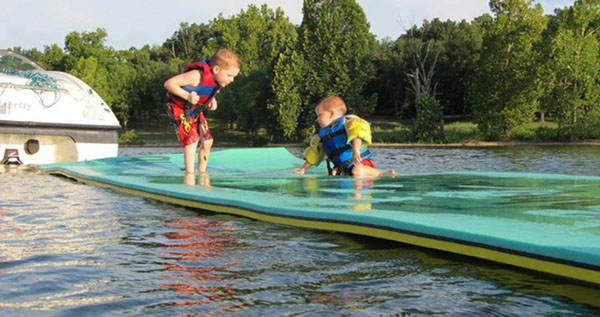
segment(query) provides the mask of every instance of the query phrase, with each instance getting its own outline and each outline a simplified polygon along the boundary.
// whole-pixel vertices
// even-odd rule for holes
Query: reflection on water
[[[164,258],[169,260],[164,264],[166,274],[162,277],[167,281],[162,284],[173,289],[184,299],[175,301],[175,305],[181,306],[207,305],[215,302],[218,308],[220,303],[225,302],[235,297],[234,293],[233,284],[228,278],[227,269],[237,263],[233,262],[222,264],[216,263],[226,258],[227,244],[234,240],[232,233],[236,228],[229,226],[221,221],[213,221],[200,218],[187,217],[167,223],[166,227],[176,230],[169,233],[165,237],[172,242],[162,243],[167,253]],[[211,311],[212,314],[217,315],[233,311],[231,305],[226,303],[217,311]],[[220,259],[215,261],[214,257]]]
[[[326,179],[319,177],[306,176],[301,178],[295,177],[285,178],[281,178],[274,182],[272,178],[263,178],[255,177],[240,181],[240,178],[232,178],[222,177],[214,180],[214,185],[223,188],[239,189],[251,191],[256,190],[262,193],[277,193],[284,199],[288,206],[293,206],[298,207],[298,200],[292,199],[296,197],[310,197],[310,201],[305,200],[309,205],[318,204],[323,204],[320,206],[333,206],[356,210],[364,210],[371,209],[372,200],[374,189],[372,189],[374,183],[372,179],[356,179],[349,177],[339,177],[330,179]],[[332,182],[336,186],[331,186]],[[306,205],[300,205],[301,208]],[[284,197],[293,198],[288,199]]]
[[[188,186],[194,186],[198,184],[205,187],[210,187],[210,177],[208,173],[201,173],[197,174],[193,173],[186,173],[183,177],[183,184],[187,185]]]
[[[445,314],[456,315],[554,315],[587,316],[600,314],[600,290],[543,275],[488,262],[366,237],[289,227],[236,217],[183,208],[39,173],[35,168],[1,168],[0,173],[0,294],[0,316],[25,315],[158,315],[167,316],[190,315],[403,315]],[[299,181],[283,181],[277,184],[290,193],[299,192],[319,199],[326,198],[357,210],[382,208],[381,193],[385,191],[429,191],[438,179],[434,177],[411,181],[410,174],[430,172],[467,171],[518,171],[600,176],[600,149],[595,147],[521,148],[470,149],[374,148],[376,165],[382,169],[396,169],[407,180],[401,184],[340,179],[338,190],[327,192],[317,178],[306,177]],[[552,180],[539,180],[539,191],[528,191],[528,195],[539,198],[536,204],[551,206],[520,215],[532,221],[569,221],[575,216],[595,222],[600,211],[592,208],[597,198],[550,201]],[[446,204],[451,215],[451,201],[470,200],[483,190],[488,194],[498,193],[498,199],[519,199],[502,195],[508,186],[515,192],[521,191],[519,182],[506,181],[502,190],[481,183],[433,190],[425,200],[408,199],[396,202],[406,208],[421,208],[425,212],[437,204]],[[121,149],[122,155],[180,152],[179,148]],[[578,204],[585,213],[577,215],[556,213],[564,205]],[[227,179],[210,178],[210,186],[226,186]],[[194,186],[203,185],[199,177],[193,177]],[[178,175],[172,182],[187,184]],[[524,200],[516,202],[525,205],[533,203]]]

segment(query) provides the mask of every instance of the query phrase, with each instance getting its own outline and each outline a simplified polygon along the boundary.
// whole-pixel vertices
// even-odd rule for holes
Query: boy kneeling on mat
[[[184,159],[186,173],[194,173],[194,163],[198,142],[201,142],[198,158],[198,170],[202,173],[206,171],[211,148],[213,143],[213,139],[203,112],[205,110],[217,110],[217,101],[214,97],[220,89],[230,84],[239,73],[241,66],[239,58],[234,52],[224,49],[219,49],[210,59],[197,62],[185,66],[182,73],[170,78],[163,85],[168,91],[169,102],[167,106],[167,111],[173,118],[178,126],[178,138],[184,149]]]
[[[366,146],[371,143],[371,133],[369,123],[355,115],[346,115],[347,109],[346,104],[340,96],[330,96],[322,99],[315,108],[318,122],[321,128],[318,134],[313,137],[308,148],[304,152],[305,164],[294,173],[304,174],[307,169],[314,165],[319,165],[327,153],[327,168],[330,175],[351,175],[357,177],[374,177],[387,175],[394,176],[396,171],[385,172],[378,170],[371,159],[373,155]],[[330,162],[334,164],[330,168]]]

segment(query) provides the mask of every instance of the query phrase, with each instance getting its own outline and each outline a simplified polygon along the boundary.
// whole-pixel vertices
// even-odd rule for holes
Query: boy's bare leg
[[[213,139],[202,139],[200,148],[199,153],[199,158],[198,169],[200,173],[202,173],[206,172],[208,162],[210,154],[210,151],[213,143]]]
[[[366,165],[358,164],[353,167],[352,172],[353,176],[356,177],[373,177],[388,176],[395,177],[396,173],[395,170],[391,170],[388,172],[384,172]]]
[[[184,157],[185,169],[187,174],[191,173],[191,174],[195,173],[194,169],[195,165],[195,155],[198,143],[199,142],[197,142],[184,146]]]

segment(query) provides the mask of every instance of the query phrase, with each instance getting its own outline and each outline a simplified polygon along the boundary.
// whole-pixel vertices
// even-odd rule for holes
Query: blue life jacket
[[[327,127],[321,128],[318,134],[324,147],[325,152],[327,155],[329,160],[334,164],[334,168],[349,173],[354,165],[352,158],[352,148],[351,144],[348,144],[348,139],[344,123],[345,123],[346,116],[342,116]],[[371,158],[374,155],[369,151],[368,146],[360,149],[361,159]]]

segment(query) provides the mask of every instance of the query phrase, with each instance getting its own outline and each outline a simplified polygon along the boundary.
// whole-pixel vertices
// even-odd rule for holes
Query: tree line
[[[457,116],[474,121],[485,140],[508,140],[525,125],[535,122],[553,122],[556,127],[552,135],[555,140],[570,140],[600,137],[600,33],[600,0],[577,0],[572,5],[545,16],[542,6],[531,0],[489,0],[491,14],[485,14],[470,21],[432,20],[410,28],[396,39],[377,39],[369,30],[369,23],[360,5],[354,0],[304,0],[301,25],[293,25],[281,9],[251,5],[237,15],[225,17],[221,14],[206,23],[181,23],[179,29],[161,45],[117,50],[105,45],[106,31],[100,28],[92,32],[71,32],[65,36],[64,49],[55,44],[46,45],[43,50],[14,48],[48,69],[66,71],[82,79],[98,92],[112,108],[125,129],[158,121],[167,122],[163,105],[166,101],[163,81],[181,71],[182,66],[190,62],[209,57],[220,47],[229,48],[240,55],[243,64],[241,74],[218,97],[221,107],[212,116],[254,137],[262,130],[274,142],[303,140],[316,131],[314,105],[323,95],[338,94],[346,100],[350,112],[363,116],[379,116],[397,120],[412,120],[414,141],[436,142],[444,135],[444,117]]]

